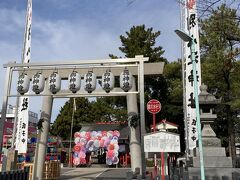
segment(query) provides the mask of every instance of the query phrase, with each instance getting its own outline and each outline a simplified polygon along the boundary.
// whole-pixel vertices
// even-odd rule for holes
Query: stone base
[[[203,156],[217,156],[226,157],[226,152],[224,147],[203,147]],[[199,153],[199,148],[195,148],[193,151],[193,156],[195,157],[200,156]]]
[[[202,140],[202,145],[205,147],[221,147],[221,140],[215,137],[204,137],[203,135]]]
[[[204,173],[205,171],[205,177],[207,176],[211,177],[216,176],[220,177],[221,180],[222,178],[222,176],[228,176],[230,180],[231,178],[232,180],[232,174],[235,173],[239,173],[239,169],[235,168],[205,168],[204,171],[205,169]],[[194,178],[191,177],[196,176],[198,176],[198,179],[200,179],[201,173],[200,168],[190,167],[188,169],[190,180]]]
[[[218,168],[232,168],[232,161],[231,157],[212,156],[203,156],[204,166],[207,168],[211,168],[209,167],[215,168],[213,167]],[[200,157],[193,157],[193,167],[198,168],[200,167]]]
[[[203,147],[203,154],[204,166],[207,167],[226,167],[231,168],[232,166],[232,158],[230,157],[226,157],[225,147]],[[193,167],[200,167],[200,159],[199,148],[195,148],[193,151],[192,163]]]

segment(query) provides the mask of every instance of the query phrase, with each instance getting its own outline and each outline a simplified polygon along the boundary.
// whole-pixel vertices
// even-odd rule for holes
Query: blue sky
[[[173,61],[180,57],[180,39],[175,35],[174,30],[180,27],[180,12],[177,0],[118,0],[33,0],[32,42],[31,62],[44,62],[89,59],[99,59],[108,58],[108,54],[112,53],[121,57],[122,55],[118,48],[121,44],[119,36],[125,34],[131,27],[144,24],[148,27],[153,27],[154,32],[160,30],[161,34],[157,40],[157,45],[162,46],[165,51],[164,55],[169,61]],[[23,45],[23,40],[27,0],[0,0],[0,59],[2,64],[12,61],[21,62],[21,53]],[[65,100],[55,100],[52,120],[55,118]],[[41,106],[34,105],[29,108],[33,111],[39,112]],[[5,77],[5,69],[1,67],[0,76]],[[3,88],[0,89],[0,102],[2,102]],[[15,104],[15,99],[11,97],[8,103]],[[31,101],[35,102],[41,102],[38,97]],[[3,78],[0,78],[0,84],[4,84]]]

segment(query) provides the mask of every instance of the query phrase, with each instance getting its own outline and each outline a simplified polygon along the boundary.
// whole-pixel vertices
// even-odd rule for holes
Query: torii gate
[[[68,61],[52,63],[9,63],[4,65],[4,68],[7,68],[6,74],[4,94],[2,108],[2,114],[0,124],[0,152],[2,151],[3,133],[3,127],[6,116],[8,97],[15,97],[19,96],[15,91],[15,94],[11,92],[11,88],[13,72],[16,71],[20,74],[24,71],[30,78],[40,70],[46,79],[44,91],[40,94],[35,94],[31,92],[25,96],[43,96],[43,101],[40,118],[43,119],[42,128],[38,135],[38,142],[35,154],[33,177],[33,179],[40,180],[42,177],[45,160],[47,141],[49,131],[53,100],[55,98],[78,97],[116,96],[127,96],[127,105],[128,113],[133,112],[138,114],[137,101],[137,95],[139,95],[140,103],[140,137],[139,134],[139,127],[136,128],[130,127],[130,141],[131,163],[132,172],[136,167],[140,168],[140,173],[144,178],[146,169],[145,162],[145,155],[143,145],[143,137],[145,133],[145,113],[144,90],[144,75],[159,75],[163,73],[164,62],[154,63],[143,63],[149,60],[148,58],[141,56],[136,56],[135,58],[113,59]],[[117,86],[111,92],[107,93],[101,89],[97,89],[90,94],[82,89],[75,93],[73,93],[69,90],[65,89],[61,89],[57,94],[53,94],[46,88],[48,84],[47,78],[54,70],[58,70],[61,80],[67,80],[69,75],[73,69],[80,72],[85,75],[89,69],[94,70],[94,74],[99,78],[107,69],[111,68],[111,72],[116,76],[120,74],[126,66],[133,75],[138,76],[137,89],[134,82],[131,91],[125,92]]]

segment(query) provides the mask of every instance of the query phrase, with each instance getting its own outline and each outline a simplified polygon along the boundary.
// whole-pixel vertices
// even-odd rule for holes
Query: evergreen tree
[[[156,40],[159,35],[160,37],[160,31],[154,32],[153,33],[153,28],[145,28],[145,25],[141,25],[137,26],[133,26],[130,30],[129,32],[126,32],[126,36],[120,35],[120,39],[122,43],[122,47],[119,47],[119,50],[124,53],[125,57],[129,58],[133,58],[137,55],[144,55],[145,57],[149,57],[149,62],[167,62],[167,60],[161,56],[165,53],[164,52],[163,48],[160,46],[156,46]],[[117,57],[111,54],[110,53],[110,57],[115,58],[113,57]]]
[[[167,60],[163,57],[164,51],[162,47],[156,45],[156,39],[161,35],[160,31],[154,32],[152,28],[146,28],[145,25],[141,25],[137,26],[133,26],[125,36],[121,34],[120,38],[122,45],[118,50],[122,51],[127,58],[133,58],[137,55],[142,55],[145,57],[149,57],[149,62],[165,62],[164,74],[158,77],[150,76],[152,77],[145,77],[145,82],[144,86],[145,94],[145,104],[151,99],[156,99],[160,101],[162,105],[162,109],[160,113],[157,114],[157,120],[167,118],[168,120],[177,122],[179,124],[180,119],[182,124],[183,117],[182,106],[182,94],[178,93],[182,93],[181,72],[181,62],[172,63],[168,64]],[[149,132],[150,124],[152,124],[152,115],[149,113],[145,113],[146,125]],[[110,54],[110,58],[117,58],[117,56]],[[179,88],[174,88],[174,83]],[[171,97],[174,98],[176,99],[171,99]],[[171,90],[171,92],[168,91]]]
[[[126,109],[122,108],[117,108],[108,103],[101,98],[97,98],[97,99],[98,100],[89,102],[90,101],[86,98],[75,98],[76,106],[76,110],[74,111],[74,105],[73,98],[70,98],[64,105],[61,109],[59,113],[50,130],[51,134],[56,135],[61,137],[62,139],[67,140],[70,138],[71,127],[72,117],[73,119],[73,133],[81,130],[82,125],[88,123],[104,122],[115,121],[126,121],[127,117],[127,114]],[[72,116],[73,114],[74,113],[74,116]]]
[[[240,48],[239,50],[240,41],[231,37],[240,37],[240,29],[239,22],[237,19],[236,10],[228,8],[224,3],[223,5],[212,11],[212,15],[208,18],[201,21],[200,25],[201,29],[200,34],[200,40],[202,60],[202,72],[203,82],[207,84],[211,92],[215,93],[215,95],[222,98],[222,103],[220,107],[219,106],[218,120],[216,121],[215,128],[219,137],[223,137],[223,139],[228,139],[229,147],[230,152],[234,162],[236,156],[235,141],[235,128],[236,112],[240,107],[239,96],[240,80],[239,76],[240,72],[239,63]],[[222,129],[224,124],[224,130]],[[224,134],[225,131],[228,134]]]

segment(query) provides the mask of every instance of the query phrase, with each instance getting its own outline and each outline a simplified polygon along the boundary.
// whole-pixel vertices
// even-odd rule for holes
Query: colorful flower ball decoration
[[[106,158],[106,164],[108,165],[112,165],[113,163],[112,164],[112,159],[110,158]]]
[[[80,137],[76,137],[74,140],[75,144],[81,143],[80,142]]]
[[[80,164],[80,158],[77,157],[73,159],[73,164],[76,166]]]
[[[114,164],[118,164],[119,162],[119,158],[116,156],[115,155],[112,159],[112,163]]]
[[[81,133],[79,132],[75,132],[74,134],[74,138],[80,137],[81,135]]]
[[[109,158],[113,158],[114,156],[114,150],[108,150],[106,155],[108,159]]]
[[[99,140],[94,140],[94,141],[93,145],[97,148],[101,147],[100,146],[100,144]]]
[[[114,144],[109,144],[108,147],[109,152],[110,150],[114,150]]]
[[[79,157],[79,153],[78,152],[74,152],[73,155],[74,158]]]
[[[97,150],[100,148],[104,148],[108,150],[106,153],[106,164],[110,165],[119,163],[118,154],[119,147],[118,142],[120,135],[119,131],[115,130],[113,131],[89,131],[85,132],[85,131],[80,132],[76,132],[74,135],[75,139],[74,138],[75,145],[73,148],[74,153],[73,157],[73,161],[74,165],[85,164],[86,164],[86,152],[89,152]]]
[[[86,158],[86,156],[85,152],[81,151],[80,150],[79,157],[82,158]]]
[[[84,158],[80,158],[80,164],[86,164],[86,159]]]
[[[80,132],[80,137],[83,137],[81,138],[85,137],[86,133],[87,132],[84,131]]]
[[[87,140],[84,138],[80,138],[80,142],[78,142],[82,145],[80,146],[85,146],[87,144]]]
[[[75,145],[73,149],[74,149],[75,152],[80,152],[81,148],[79,145]]]
[[[120,136],[120,132],[116,130],[113,131],[113,136],[121,137]]]

